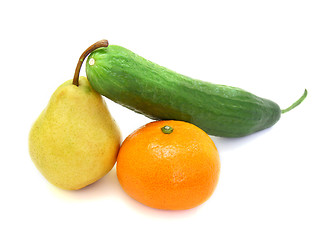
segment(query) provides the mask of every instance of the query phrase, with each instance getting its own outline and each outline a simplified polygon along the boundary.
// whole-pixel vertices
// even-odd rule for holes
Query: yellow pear
[[[85,77],[80,77],[78,81],[78,86],[74,85],[71,80],[64,83],[54,92],[47,106],[43,111],[32,127],[29,136],[29,150],[31,158],[38,169],[48,181],[60,188],[65,189],[73,190],[82,188],[94,182],[102,177],[112,169],[115,163],[121,140],[119,129],[109,112],[106,104],[102,96],[95,91]]]
[[[66,81],[53,93],[47,106],[40,115],[33,125],[29,135],[29,150],[31,158],[38,169],[49,182],[63,189],[74,190],[82,188],[98,180],[110,171],[115,164],[121,141],[120,131],[116,123],[112,117],[102,96],[93,89],[86,77],[79,77],[81,66],[86,56],[95,49],[108,46],[108,40],[101,40],[88,48],[80,57],[75,72],[73,80]]]

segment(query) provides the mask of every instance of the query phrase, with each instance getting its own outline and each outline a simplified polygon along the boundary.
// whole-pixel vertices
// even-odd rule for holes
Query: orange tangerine
[[[130,134],[124,141],[120,149],[117,159],[117,177],[122,187],[126,193],[136,200],[150,207],[159,209],[176,210],[190,209],[199,205],[206,201],[212,194],[217,185],[220,171],[220,163],[218,151],[213,141],[204,131],[192,124],[181,121],[167,120],[169,121],[155,121],[147,124]]]

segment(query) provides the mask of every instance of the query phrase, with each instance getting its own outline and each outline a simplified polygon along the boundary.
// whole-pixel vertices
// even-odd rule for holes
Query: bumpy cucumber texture
[[[127,49],[116,45],[108,45],[110,46],[100,48],[92,52],[89,56],[86,63],[86,72],[88,79],[95,90],[106,97],[134,111],[156,120],[180,120],[189,122],[201,128],[210,135],[225,137],[238,137],[245,136],[270,127],[276,123],[280,118],[282,112],[288,111],[300,104],[307,95],[306,91],[300,99],[287,109],[281,111],[280,107],[274,102],[257,96],[239,88],[215,84],[194,79],[180,74],[147,60]]]

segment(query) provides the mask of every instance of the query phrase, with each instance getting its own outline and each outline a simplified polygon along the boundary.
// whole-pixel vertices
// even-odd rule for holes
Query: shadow
[[[194,215],[197,211],[197,210],[201,205],[195,208],[186,210],[164,210],[152,208],[145,205],[137,201],[128,195],[122,188],[118,180],[116,172],[116,165],[108,174],[99,180],[94,183],[83,188],[78,190],[64,190],[54,186],[48,183],[50,189],[53,194],[64,201],[75,202],[92,201],[96,200],[107,199],[111,196],[113,197],[116,196],[119,201],[123,201],[125,205],[133,211],[138,213],[152,217],[161,218],[183,218],[187,216]]]
[[[120,183],[118,181],[118,184],[121,189],[121,198],[129,208],[133,211],[139,213],[137,214],[142,214],[150,217],[157,218],[165,218],[163,219],[172,218],[183,218],[194,215],[199,209],[203,204],[194,208],[185,210],[166,210],[153,208],[145,205],[139,202],[131,197],[127,194],[125,192],[121,187]]]
[[[247,136],[236,138],[228,138],[220,137],[210,136],[213,141],[215,144],[219,152],[223,152],[232,151],[238,148],[240,148],[255,141],[260,138],[264,135],[268,133],[272,128],[267,128],[269,129],[262,130],[255,133],[251,134]]]
[[[117,179],[115,167],[109,172],[109,173],[97,181],[81,189],[77,190],[64,190],[59,188],[52,185],[51,186],[51,190],[53,194],[62,199],[72,201],[90,201],[103,198],[106,198],[111,195],[117,195],[120,190],[118,186],[117,185],[118,180]]]

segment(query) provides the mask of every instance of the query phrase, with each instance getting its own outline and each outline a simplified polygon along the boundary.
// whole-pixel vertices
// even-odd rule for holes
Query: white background
[[[93,1],[29,1],[3,1],[0,8],[1,100],[0,136],[1,140],[0,185],[0,239],[202,239],[320,239],[320,181],[319,132],[320,25],[320,2],[316,0],[279,0],[259,1],[255,0],[193,1]],[[103,38],[108,39],[110,43],[123,46],[152,61],[188,76],[207,81],[239,87],[276,102],[284,109],[302,95],[305,88],[309,91],[308,97],[299,107],[284,115],[274,127],[247,137],[236,139],[212,138],[219,150],[221,161],[221,175],[217,189],[209,200],[197,208],[184,211],[163,211],[149,208],[133,200],[123,192],[117,180],[115,168],[104,178],[90,186],[78,191],[66,191],[58,189],[46,181],[33,165],[28,153],[28,134],[32,124],[45,106],[54,90],[63,82],[72,78],[78,58],[89,45]],[[136,129],[151,120],[118,105],[106,99],[109,109],[121,129],[123,138]],[[86,74],[83,67],[81,76]]]

